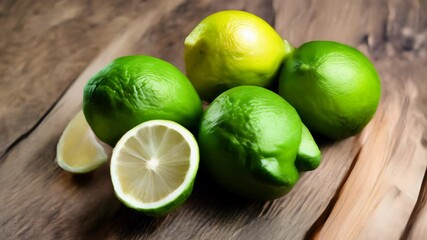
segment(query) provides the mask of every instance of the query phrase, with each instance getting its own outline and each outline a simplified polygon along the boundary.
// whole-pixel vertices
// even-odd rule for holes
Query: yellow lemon
[[[267,22],[257,16],[247,12],[232,10],[228,10],[215,13],[202,20],[188,36],[185,40],[185,62],[186,72],[188,77],[195,87],[201,98],[207,101],[211,101],[222,92],[235,86],[246,85],[266,86],[270,84],[276,75],[285,57],[292,51],[292,47],[285,41],[280,36]]]

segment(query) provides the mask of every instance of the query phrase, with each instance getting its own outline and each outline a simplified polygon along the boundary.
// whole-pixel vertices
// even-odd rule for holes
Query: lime
[[[163,215],[182,204],[190,196],[198,168],[199,162],[199,151],[197,143],[192,134],[182,126],[174,122],[165,120],[149,120],[135,127],[129,131],[122,137],[114,148],[111,163],[111,176],[114,189],[117,196],[125,205],[150,215]]]
[[[248,85],[265,86],[271,83],[278,71],[282,62],[292,49],[269,24],[262,19],[248,12],[232,10],[227,10],[212,14],[200,22],[185,40],[185,65],[187,75],[202,98],[207,101],[211,101],[222,92],[230,88],[241,85]]]
[[[316,169],[319,165],[321,160],[321,152],[311,134],[305,125],[303,123],[302,128],[302,133],[301,142],[298,150],[297,155],[295,162],[295,165],[299,171],[308,171]]]
[[[340,139],[357,134],[364,128],[373,116],[379,103],[381,92],[381,84],[378,74],[369,59],[356,49],[340,43],[325,41],[312,41],[304,44],[295,50],[286,61],[280,76],[279,94],[289,102],[298,112],[302,120],[311,131],[333,139]]]
[[[207,109],[202,118],[198,139],[201,155],[201,160],[204,166],[214,179],[225,188],[235,193],[251,198],[261,200],[268,200],[280,197],[290,191],[299,178],[299,173],[294,164],[300,144],[302,135],[302,123],[295,109],[282,98],[273,92],[264,88],[255,86],[239,86],[226,91],[216,98]]]
[[[61,136],[57,146],[57,152],[56,159],[59,166],[66,171],[74,173],[86,173],[95,169],[109,159],[109,150],[107,146],[103,146],[96,138],[94,134],[85,119],[82,111],[79,111],[68,124]]]
[[[192,130],[197,127],[203,110],[201,100],[191,83],[184,74],[172,65],[162,60],[148,56],[127,56],[116,59],[89,80],[84,89],[83,107],[85,116],[87,121],[98,138],[112,146],[131,128],[147,120],[160,119],[172,120]]]

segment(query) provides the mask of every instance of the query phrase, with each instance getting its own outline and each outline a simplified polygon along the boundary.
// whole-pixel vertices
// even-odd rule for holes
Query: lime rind
[[[264,88],[255,86],[239,86],[226,91],[214,100],[203,115],[198,137],[202,163],[212,177],[226,189],[239,195],[256,200],[271,200],[282,196],[289,192],[299,179],[299,173],[294,163],[301,140],[302,129],[302,123],[295,109],[280,96]]]
[[[155,216],[163,215],[179,206],[190,196],[199,165],[199,149],[196,141],[193,135],[187,129],[175,122],[167,120],[150,120],[139,125],[128,131],[118,142],[113,151],[111,166],[111,174],[114,190],[116,195],[125,205],[138,211],[143,212],[148,215]],[[116,164],[117,164],[117,156],[118,152],[125,145],[127,140],[135,135],[137,130],[146,127],[158,126],[160,125],[165,126],[178,132],[190,146],[189,168],[180,186],[159,201],[147,203],[141,201],[130,195],[123,192],[118,176]]]
[[[302,128],[302,133],[301,142],[298,150],[297,155],[295,162],[295,166],[297,167],[298,171],[310,171],[316,169],[320,165],[321,159],[321,152],[307,127],[303,123]]]
[[[378,74],[373,64],[362,52],[350,46],[336,42],[328,41],[313,41],[305,43],[293,51],[283,66],[279,78],[279,94],[289,102],[298,112],[303,122],[312,132],[326,137],[333,140],[340,140],[360,133],[372,118],[376,111],[381,97],[381,82]]]
[[[295,47],[294,47],[285,39],[283,39],[285,48],[285,55],[283,59],[284,62],[291,54],[292,54],[295,49]]]
[[[175,121],[191,130],[195,129],[203,111],[200,98],[190,81],[180,70],[173,65],[161,59],[145,55],[132,55],[117,58],[87,81],[83,93],[83,107],[85,116],[93,131],[99,139],[113,147],[117,142],[128,130],[141,123],[149,120],[160,119]]]

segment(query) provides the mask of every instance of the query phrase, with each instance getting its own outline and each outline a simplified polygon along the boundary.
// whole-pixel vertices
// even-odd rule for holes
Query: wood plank
[[[419,196],[417,203],[413,211],[406,227],[405,231],[402,236],[402,239],[408,238],[409,239],[424,239],[427,234],[427,209],[426,205],[427,201],[427,169],[426,171],[422,185],[422,191]],[[422,141],[423,145],[427,145],[427,139],[425,136]]]

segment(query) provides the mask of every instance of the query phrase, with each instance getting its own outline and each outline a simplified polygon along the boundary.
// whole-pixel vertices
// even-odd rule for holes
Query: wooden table
[[[100,1],[37,1],[5,0],[0,3],[0,239],[293,239],[313,238],[330,239],[427,239],[426,175],[427,153],[427,0],[412,0],[344,1],[338,0],[306,1],[276,0],[219,1],[209,0]],[[88,78],[117,56],[133,54],[147,54],[162,58],[183,69],[183,40],[196,24],[209,14],[224,9],[242,9],[257,14],[273,25],[281,35],[296,46],[310,40],[334,40],[357,47],[372,59],[381,77],[383,88],[381,103],[374,118],[362,134],[337,142],[321,142],[323,162],[317,170],[306,173],[290,193],[284,197],[271,202],[254,202],[230,196],[203,174],[199,173],[193,194],[183,206],[162,218],[147,217],[121,205],[113,193],[107,164],[90,174],[76,176],[61,170],[55,162],[56,144],[66,124],[81,107],[82,89]]]

